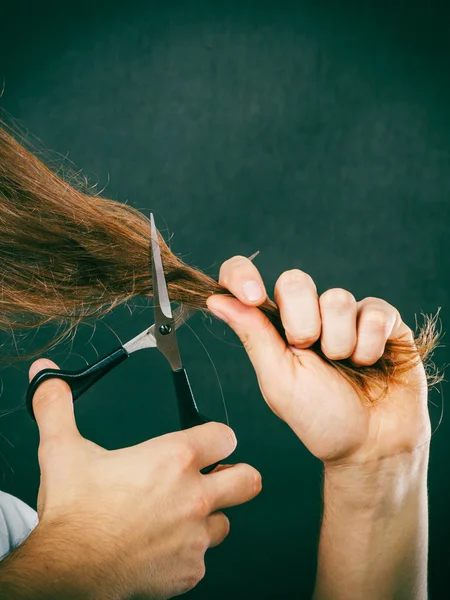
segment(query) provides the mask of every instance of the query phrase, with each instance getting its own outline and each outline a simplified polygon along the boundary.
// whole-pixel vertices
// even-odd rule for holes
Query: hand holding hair
[[[221,266],[219,282],[234,294],[234,298],[216,295],[207,300],[208,309],[224,319],[240,338],[254,367],[263,397],[272,410],[290,426],[309,450],[324,463],[324,506],[314,600],[427,600],[427,551],[428,547],[427,474],[431,430],[427,404],[427,377],[417,349],[413,357],[414,336],[393,306],[378,298],[367,298],[357,302],[351,293],[343,289],[332,289],[318,296],[315,284],[309,275],[297,269],[283,272],[275,284],[275,297],[286,336],[281,334],[258,307],[266,298],[264,283],[255,265],[246,258],[238,256],[227,261]],[[376,402],[346,370],[335,368],[334,361],[352,361],[351,373],[356,375],[359,369],[370,369],[370,392],[379,395]],[[390,378],[375,366],[390,344],[389,359],[392,365],[415,365]],[[320,343],[320,354],[312,347]],[[255,295],[246,298],[246,291]]]
[[[399,312],[385,301],[377,298],[366,298],[358,303],[351,293],[343,289],[330,289],[319,297],[312,277],[296,268],[280,274],[275,286],[275,297],[285,332],[287,343],[267,317],[258,307],[265,302],[267,295],[263,281],[257,267],[245,257],[237,256],[225,261],[220,270],[219,283],[231,291],[235,298],[216,295],[207,299],[208,309],[225,320],[240,338],[255,369],[263,397],[275,413],[286,421],[312,453],[328,465],[359,465],[402,452],[409,453],[430,441],[430,426],[427,404],[427,385],[424,367],[417,352],[416,365],[406,373],[398,374],[396,383],[389,383],[386,390],[384,374],[380,371],[378,383],[373,372],[372,392],[384,396],[375,406],[363,401],[363,395],[346,374],[333,366],[334,361],[352,361],[354,371],[374,365],[385,353],[386,344],[391,343],[390,361],[398,365],[405,361],[400,348],[414,348],[413,332],[403,323]],[[253,282],[254,296],[246,296],[247,282]],[[311,347],[320,341],[320,354]]]
[[[0,597],[13,599],[78,600],[116,600],[138,596],[142,599],[163,599],[184,593],[196,585],[205,573],[204,555],[207,549],[221,543],[229,533],[229,520],[220,510],[249,501],[261,491],[261,476],[253,467],[245,464],[221,465],[208,475],[202,475],[199,469],[227,458],[236,448],[236,439],[232,430],[224,424],[212,422],[186,430],[161,436],[129,448],[108,451],[81,436],[76,425],[70,388],[64,381],[53,379],[43,383],[34,394],[33,405],[40,434],[39,458],[41,478],[38,500],[39,524],[27,540],[0,565]],[[41,368],[58,367],[49,360],[39,360],[30,367],[30,380]]]

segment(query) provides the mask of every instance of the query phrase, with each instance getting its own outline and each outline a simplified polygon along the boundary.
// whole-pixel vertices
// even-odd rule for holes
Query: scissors
[[[67,371],[50,368],[41,370],[30,382],[26,396],[26,407],[31,418],[35,420],[32,402],[33,396],[40,384],[49,379],[55,378],[62,379],[70,386],[74,402],[95,383],[130,356],[134,352],[146,348],[156,348],[164,355],[171,367],[177,400],[179,418],[181,429],[186,429],[209,422],[199,411],[191,388],[187,373],[182,363],[176,336],[176,330],[199,310],[181,305],[172,313],[161,257],[154,218],[152,212],[150,216],[151,234],[151,256],[154,308],[154,324],[129,341],[96,362],[80,370],[74,371]],[[203,468],[202,474],[210,473],[219,463]]]

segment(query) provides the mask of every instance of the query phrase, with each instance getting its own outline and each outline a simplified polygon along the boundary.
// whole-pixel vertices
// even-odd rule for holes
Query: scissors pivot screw
[[[162,324],[159,328],[159,332],[163,335],[167,335],[171,333],[172,329],[172,327],[168,324]]]

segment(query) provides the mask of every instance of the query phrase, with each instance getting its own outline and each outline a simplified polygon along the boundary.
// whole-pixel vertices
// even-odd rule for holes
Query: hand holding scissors
[[[28,388],[26,398],[26,405],[30,416],[34,419],[32,400],[38,386],[46,380],[53,378],[62,379],[70,386],[74,402],[97,381],[129,357],[132,353],[145,348],[157,348],[165,357],[170,364],[176,393],[180,425],[181,429],[185,429],[206,423],[210,421],[199,412],[189,381],[187,373],[182,363],[176,336],[176,330],[198,311],[181,305],[172,313],[161,257],[154,218],[151,213],[151,260],[154,306],[154,324],[150,327],[129,341],[96,362],[80,370],[74,371],[68,371],[53,369],[43,369],[31,381]],[[201,473],[207,473],[214,469],[217,464],[204,468]]]

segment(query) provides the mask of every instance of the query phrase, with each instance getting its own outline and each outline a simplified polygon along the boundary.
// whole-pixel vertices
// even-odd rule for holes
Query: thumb
[[[52,378],[43,382],[37,389],[33,398],[33,410],[39,430],[41,441],[49,437],[62,437],[66,438],[69,436],[80,435],[75,420],[72,395],[69,385],[65,382],[59,379]],[[31,381],[37,373],[46,368],[60,369],[55,363],[47,359],[39,359],[32,364],[29,371],[29,380]]]
[[[219,295],[214,295],[207,299],[207,307],[213,314],[228,324],[237,335],[243,344],[257,375],[260,386],[264,387],[264,392],[269,392],[275,383],[279,388],[281,383],[280,379],[288,380],[283,376],[283,372],[289,362],[285,360],[285,354],[288,350],[286,344],[265,314],[256,307],[248,306],[242,303],[238,299]]]

